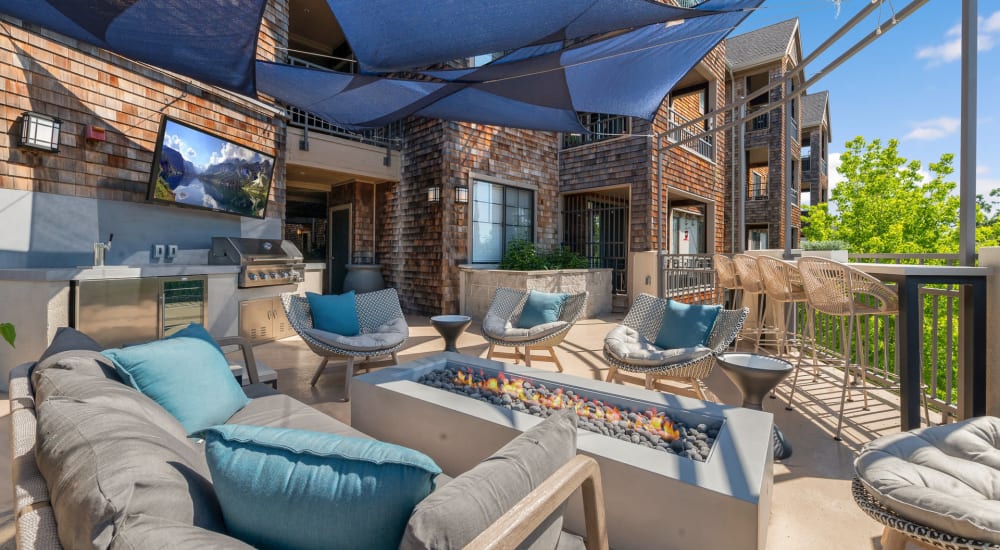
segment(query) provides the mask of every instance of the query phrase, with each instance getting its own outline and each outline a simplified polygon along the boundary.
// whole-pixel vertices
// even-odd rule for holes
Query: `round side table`
[[[757,410],[763,410],[762,406],[763,398],[795,369],[790,362],[778,358],[747,353],[724,353],[716,356],[717,363],[741,392],[743,399],[742,407]],[[785,459],[791,456],[792,448],[776,424],[773,425],[773,446],[775,459]]]
[[[429,318],[432,325],[445,340],[445,347],[444,351],[458,352],[456,345],[458,338],[467,328],[471,323],[471,317],[463,315],[442,315]]]

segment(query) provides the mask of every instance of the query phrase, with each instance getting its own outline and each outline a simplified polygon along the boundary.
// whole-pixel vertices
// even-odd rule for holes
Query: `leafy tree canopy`
[[[892,139],[885,145],[877,138],[869,142],[859,136],[846,143],[838,171],[843,179],[833,190],[831,199],[836,202],[837,211],[833,214],[826,203],[812,207],[804,217],[803,237],[809,240],[844,240],[852,253],[911,253],[956,252],[958,246],[959,198],[953,193],[957,184],[945,180],[953,171],[953,154],[943,154],[939,161],[928,165],[929,175],[922,173],[920,161],[909,161],[898,154],[898,140]]]

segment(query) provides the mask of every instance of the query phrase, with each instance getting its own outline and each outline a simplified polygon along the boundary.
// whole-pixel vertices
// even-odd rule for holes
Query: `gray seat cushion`
[[[460,475],[419,503],[412,513],[400,546],[401,550],[431,549],[444,550],[463,548],[488,526],[498,519],[515,504],[576,455],[576,414],[568,409],[556,414],[516,438],[471,470]],[[552,550],[558,546],[563,520],[560,510],[545,521],[519,548]]]
[[[639,365],[657,366],[674,363],[682,363],[699,358],[711,353],[710,349],[704,346],[699,346],[687,348],[667,349],[660,348],[645,338],[635,330],[625,325],[618,325],[605,337],[605,349],[612,355],[625,363]]]
[[[71,327],[59,327],[52,341],[39,358],[39,362],[43,361],[47,358],[58,353],[75,350],[101,351],[105,348],[85,334]]]
[[[346,336],[313,328],[305,329],[305,333],[319,341],[340,349],[351,351],[367,352],[390,349],[403,343],[408,337],[408,328],[404,318],[397,318],[371,330],[355,336]]]
[[[1000,544],[1000,419],[993,417],[980,417],[953,424],[926,428],[880,438],[868,444],[855,461],[856,474],[871,494],[882,504],[900,516],[918,524],[971,539]]]
[[[115,536],[109,550],[173,550],[178,548],[224,550],[252,550],[253,547],[233,537],[174,521],[152,517],[143,517],[128,519],[122,528]]]
[[[55,396],[71,398],[95,405],[116,409],[160,428],[173,436],[180,442],[187,443],[187,433],[175,417],[147,396],[116,379],[112,380],[102,374],[109,359],[99,353],[78,351],[58,353],[38,365],[32,375],[36,403],[42,403]]]
[[[51,397],[38,406],[38,416],[36,461],[48,487],[61,541],[66,548],[107,548],[126,520],[140,522],[145,518],[160,518],[219,532],[225,532],[223,520],[202,455],[193,447],[143,418],[121,410],[60,397]]]
[[[558,332],[569,324],[565,321],[556,321],[542,324],[529,328],[520,328],[514,327],[511,321],[503,319],[495,315],[487,315],[483,322],[482,328],[485,333],[496,339],[512,342],[520,342],[536,340]]]
[[[235,424],[316,431],[345,436],[371,439],[371,437],[303,403],[283,394],[274,393],[254,398],[250,403],[227,420],[226,424]]]

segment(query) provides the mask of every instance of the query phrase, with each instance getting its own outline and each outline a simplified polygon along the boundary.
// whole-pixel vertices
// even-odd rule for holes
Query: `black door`
[[[349,245],[350,237],[350,210],[346,208],[331,210],[329,218],[329,231],[330,255],[328,261],[329,284],[328,291],[333,294],[342,293],[344,280],[347,272],[346,266],[349,262],[350,249]]]

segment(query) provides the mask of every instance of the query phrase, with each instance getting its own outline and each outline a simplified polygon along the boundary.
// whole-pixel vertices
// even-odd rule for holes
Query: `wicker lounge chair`
[[[583,313],[588,296],[587,292],[569,295],[564,304],[558,320],[528,329],[516,328],[517,323],[529,295],[529,291],[507,288],[497,288],[493,301],[482,324],[482,334],[489,344],[487,359],[500,358],[514,359],[515,363],[523,360],[528,367],[532,366],[532,361],[554,362],[561,373],[563,368],[555,352],[555,347],[561,343],[570,329]],[[514,352],[495,352],[495,346],[514,347]],[[548,350],[549,355],[531,355],[534,349]]]
[[[698,397],[704,400],[705,396],[700,382],[709,375],[715,363],[715,355],[724,351],[736,338],[748,313],[748,308],[720,311],[705,346],[668,350],[656,346],[654,342],[660,329],[668,300],[641,293],[633,303],[623,322],[609,333],[605,340],[604,356],[611,366],[606,379],[609,383],[619,376],[619,370],[645,375],[645,388],[653,390],[654,380],[659,378],[683,380],[691,384]]]
[[[997,501],[997,480],[1000,474],[996,461],[988,458],[996,454],[998,445],[996,435],[1000,426],[1000,418],[984,416],[949,424],[913,430],[881,437],[865,445],[856,459],[852,492],[855,502],[867,515],[883,525],[882,547],[886,550],[900,550],[915,545],[921,549],[1000,549],[1000,527],[993,504]]]
[[[283,306],[291,325],[312,351],[323,358],[311,381],[311,385],[315,385],[330,359],[346,359],[345,401],[350,399],[349,389],[356,359],[368,360],[374,357],[391,356],[394,363],[398,364],[397,353],[408,337],[408,330],[395,289],[391,288],[357,295],[356,307],[361,334],[349,337],[340,336],[314,329],[309,303],[305,297],[287,293],[281,296]]]

